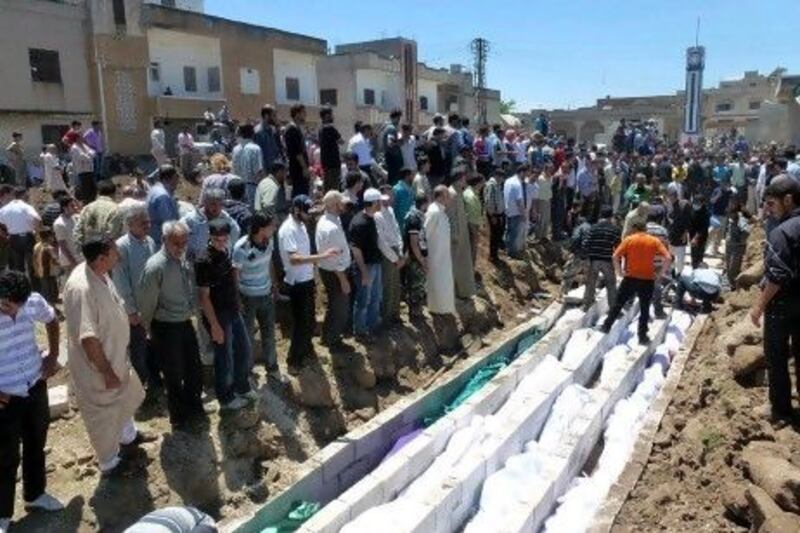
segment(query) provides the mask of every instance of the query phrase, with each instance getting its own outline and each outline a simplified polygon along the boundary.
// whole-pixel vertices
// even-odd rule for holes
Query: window
[[[367,105],[375,105],[375,91],[372,89],[365,89],[363,90],[363,94],[364,104]]]
[[[732,111],[733,109],[733,104],[729,102],[725,102],[723,103],[718,103],[715,108],[716,113],[717,112],[725,112]]]
[[[337,93],[337,89],[320,89],[320,104],[323,105],[336,106],[338,102]]]
[[[42,144],[55,144],[59,147],[61,139],[71,127],[67,124],[61,125],[42,125],[41,130]]]
[[[454,95],[451,95],[447,97],[447,110],[451,112],[457,112],[459,111],[458,106],[458,97]]]
[[[260,94],[260,78],[259,71],[255,69],[247,67],[240,67],[240,81],[242,94]]]
[[[57,83],[61,83],[61,77],[59,55],[58,51],[38,49],[29,49],[29,58],[32,80],[36,82]]]
[[[112,5],[114,21],[115,25],[120,26],[126,26],[126,21],[125,4],[124,0],[113,0]]]
[[[749,102],[749,109],[752,110],[757,110],[761,108],[761,102],[759,101],[753,101]]]
[[[208,77],[208,92],[213,93],[220,92],[221,88],[220,75],[220,68],[215,66],[216,67],[209,67],[207,71]]]
[[[420,108],[423,112],[428,110],[428,100],[427,96],[421,96],[420,99]]]
[[[188,66],[184,66],[183,71],[184,82],[185,92],[197,92],[196,69],[193,67]]]
[[[300,101],[300,93],[299,78],[287,77],[285,79],[286,92],[286,96],[287,100]]]
[[[160,63],[156,62],[151,62],[149,68],[149,73],[150,81],[158,83],[160,80]]]

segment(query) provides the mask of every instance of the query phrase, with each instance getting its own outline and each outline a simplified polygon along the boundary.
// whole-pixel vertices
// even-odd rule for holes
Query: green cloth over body
[[[304,501],[298,501],[293,503],[292,507],[284,519],[273,525],[267,527],[262,530],[262,533],[290,533],[297,530],[321,508],[321,503]]]

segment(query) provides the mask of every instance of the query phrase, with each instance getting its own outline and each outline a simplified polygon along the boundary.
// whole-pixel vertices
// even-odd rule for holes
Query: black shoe
[[[639,335],[639,344],[643,346],[648,346],[651,342],[650,338],[646,335]]]
[[[610,332],[611,326],[606,324],[603,324],[597,329],[601,332],[605,334],[607,334]]]
[[[667,314],[662,310],[660,310],[655,312],[654,316],[656,319],[663,320],[667,318]]]

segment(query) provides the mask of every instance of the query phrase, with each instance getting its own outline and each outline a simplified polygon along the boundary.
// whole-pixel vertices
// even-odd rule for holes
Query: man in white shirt
[[[59,203],[61,207],[62,213],[53,223],[53,229],[59,252],[59,263],[65,276],[68,276],[71,272],[79,263],[83,261],[83,257],[74,237],[74,231],[76,223],[78,219],[79,207],[75,199],[69,196],[65,196],[60,199]]]
[[[315,303],[314,292],[314,265],[322,260],[335,257],[340,252],[332,248],[315,255],[311,254],[310,242],[305,223],[309,218],[308,211],[313,203],[307,195],[298,195],[293,199],[290,214],[278,230],[278,238],[280,255],[285,272],[284,280],[288,287],[293,320],[291,342],[287,359],[290,374],[298,375],[307,361],[315,356],[312,341],[314,330]]]
[[[165,133],[162,126],[162,122],[159,120],[155,120],[153,128],[150,135],[151,145],[151,153],[155,159],[158,166],[164,165],[169,163],[169,160],[167,156],[165,145]]]
[[[191,135],[189,126],[183,126],[181,132],[178,136],[177,141],[180,168],[184,179],[188,179],[193,168],[192,159],[193,153],[195,149],[193,136]]]
[[[6,226],[9,235],[10,249],[11,253],[9,263],[10,269],[26,273],[32,280],[32,265],[33,249],[35,242],[34,234],[41,226],[41,218],[37,211],[25,201],[25,189],[19,187],[12,192],[11,186],[4,185],[0,190],[0,202],[3,206],[0,210],[0,222]],[[9,202],[8,199],[14,197]]]
[[[417,171],[417,164],[415,152],[417,145],[417,139],[412,133],[412,129],[410,124],[403,124],[401,128],[401,134],[399,138],[400,148],[403,159],[403,167],[411,169],[413,171]]]
[[[48,144],[42,155],[42,160],[44,175],[44,183],[46,188],[51,192],[67,190],[61,172],[62,169],[58,158],[56,145],[52,144]]]
[[[389,185],[381,187],[380,209],[375,215],[375,222],[378,234],[378,246],[383,256],[382,269],[383,294],[382,299],[382,324],[389,325],[400,321],[400,306],[402,291],[400,272],[405,262],[402,237],[396,217],[392,208],[393,200],[393,191]]]
[[[327,192],[323,198],[325,209],[324,213],[317,223],[315,239],[317,250],[335,249],[339,251],[338,255],[319,261],[319,274],[325,288],[328,303],[322,330],[322,341],[330,348],[341,346],[342,337],[350,321],[350,295],[351,289],[348,273],[351,263],[351,257],[348,240],[342,225],[340,214],[342,213],[344,196],[340,192],[331,190]]]
[[[519,257],[521,252],[520,241],[520,235],[523,235],[526,228],[525,220],[527,212],[526,208],[525,191],[520,175],[524,176],[529,170],[529,165],[526,163],[520,166],[517,173],[505,180],[503,187],[504,205],[506,217],[506,230],[505,241],[507,254],[512,257]]]
[[[358,167],[369,176],[372,182],[372,167],[373,163],[371,138],[372,128],[369,124],[364,124],[357,122],[355,127],[356,133],[348,140],[347,150],[356,154],[358,158]]]

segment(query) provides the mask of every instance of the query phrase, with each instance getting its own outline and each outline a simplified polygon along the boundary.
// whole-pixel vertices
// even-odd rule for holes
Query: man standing
[[[402,235],[392,205],[392,188],[385,184],[381,189],[380,209],[374,216],[378,232],[378,244],[382,254],[381,276],[383,293],[382,298],[382,323],[388,325],[399,322],[402,285],[401,278],[401,270],[404,264],[404,255]]]
[[[63,273],[67,276],[83,259],[74,237],[74,230],[78,217],[78,205],[75,199],[68,195],[61,198],[59,202],[62,211],[58,218],[53,222],[53,228],[59,252],[59,264]]]
[[[244,124],[239,127],[239,141],[237,145],[233,150],[232,155],[233,172],[245,182],[247,203],[252,207],[254,204],[256,189],[259,183],[264,176],[263,157],[261,150],[257,144],[253,142],[254,132],[253,126],[249,124]]]
[[[93,150],[85,143],[83,138],[79,132],[68,132],[66,136],[70,143],[69,153],[72,165],[72,170],[77,179],[76,195],[85,205],[95,200],[97,194],[95,174],[94,173],[94,160],[95,154]]]
[[[680,199],[677,191],[670,187],[667,192],[668,199],[667,208],[667,222],[669,237],[670,251],[674,257],[674,268],[676,276],[680,276],[685,265],[686,247],[689,242],[689,229],[691,221],[692,211],[690,203],[686,200]]]
[[[175,168],[170,164],[160,165],[158,181],[152,185],[148,192],[147,203],[151,224],[150,234],[157,247],[161,246],[162,234],[162,227],[165,222],[175,221],[179,219],[179,213],[177,201],[174,195],[178,185],[179,177]]]
[[[272,259],[274,247],[273,235],[277,229],[273,215],[255,214],[251,220],[248,233],[235,244],[232,259],[234,267],[238,270],[239,293],[242,301],[245,325],[249,335],[251,346],[255,346],[255,334],[257,326],[260,334],[260,344],[261,360],[265,366],[268,378],[283,382],[283,378],[279,369],[275,344],[275,309],[274,298],[277,293],[277,286],[272,282],[275,278],[275,268]]]
[[[669,252],[659,239],[646,233],[646,223],[637,220],[633,226],[633,233],[624,239],[615,251],[613,257],[616,274],[623,278],[619,286],[617,298],[601,328],[604,333],[608,333],[621,312],[623,307],[635,295],[639,301],[639,310],[638,337],[640,345],[648,345],[650,341],[648,334],[648,326],[650,310],[650,304],[654,289],[655,280],[669,271],[670,263],[670,257]],[[660,273],[655,266],[657,256],[663,257],[663,261]],[[624,277],[622,265],[624,259]]]
[[[308,196],[300,195],[293,198],[290,214],[279,228],[278,235],[280,255],[285,272],[284,280],[288,288],[293,321],[290,345],[287,361],[290,373],[294,375],[299,374],[307,361],[315,356],[312,341],[315,324],[315,302],[314,265],[325,259],[334,257],[340,252],[331,248],[312,256],[309,236],[306,227],[312,202]]]
[[[238,225],[228,213],[223,210],[223,205],[225,193],[218,189],[212,189],[207,192],[202,205],[181,219],[190,230],[190,237],[187,252],[187,258],[195,263],[204,259],[208,252],[209,224],[213,221],[219,219],[227,223],[230,228],[229,238],[234,242],[238,241],[241,233]],[[229,250],[232,250],[233,243],[229,242]]]
[[[151,147],[151,153],[155,159],[158,167],[169,164],[169,159],[166,150],[166,146],[165,133],[163,129],[163,125],[161,120],[154,120],[153,128],[150,135]]]
[[[719,256],[719,246],[727,233],[728,213],[728,208],[732,194],[730,183],[727,179],[723,179],[718,186],[713,192],[710,199],[711,216],[716,220],[716,225],[712,219],[712,227],[710,233],[711,255]]]
[[[157,366],[154,360],[154,355],[148,345],[147,334],[141,320],[137,298],[140,279],[148,259],[157,252],[157,248],[150,234],[150,220],[146,205],[142,203],[127,210],[125,216],[125,222],[128,232],[116,241],[119,259],[111,275],[117,291],[123,301],[128,318],[130,337],[129,353],[131,362],[142,384],[148,387],[148,393],[152,390],[151,385],[160,383]]]
[[[506,218],[505,239],[506,252],[511,257],[516,259],[520,258],[522,251],[521,243],[524,243],[524,238],[519,237],[525,231],[526,223],[526,199],[525,188],[519,175],[524,175],[529,169],[528,164],[523,164],[518,169],[517,173],[506,179],[503,186],[504,208]]]
[[[407,250],[408,256],[405,273],[405,283],[406,295],[410,316],[421,316],[425,298],[425,285],[429,269],[427,261],[427,245],[424,226],[425,222],[425,213],[429,204],[428,198],[424,195],[418,195],[415,200],[415,204],[406,216],[404,221],[403,240],[404,249]]]
[[[602,281],[607,293],[607,301],[609,308],[613,307],[616,297],[616,281],[613,263],[613,254],[621,239],[621,232],[613,220],[613,208],[609,206],[602,206],[600,216],[600,220],[591,226],[587,233],[583,236],[584,240],[582,247],[589,262],[585,286],[583,306],[587,311],[595,301],[595,296],[598,274],[602,275]]]
[[[254,209],[257,213],[268,214],[275,218],[277,224],[281,224],[288,215],[289,207],[286,196],[285,182],[287,171],[286,166],[281,160],[275,160],[272,165],[269,175],[260,182],[256,190],[254,205]]]
[[[295,104],[290,108],[291,121],[284,131],[284,140],[288,162],[289,178],[292,188],[292,197],[310,194],[310,177],[308,155],[306,148],[304,133],[302,129],[305,125],[306,109],[303,104]]]
[[[115,242],[108,236],[95,236],[86,240],[81,250],[86,261],[73,271],[64,287],[64,309],[67,320],[68,344],[68,366],[78,407],[102,473],[108,476],[120,463],[120,446],[144,442],[146,438],[138,432],[132,417],[146,396],[140,381],[132,369],[127,349],[129,341],[129,317],[109,275],[119,259]]]
[[[375,215],[380,210],[381,194],[377,189],[371,188],[365,191],[363,197],[363,210],[356,214],[350,223],[349,236],[353,258],[356,265],[354,284],[356,292],[354,302],[353,316],[354,332],[357,337],[364,341],[371,341],[371,335],[380,324],[381,316],[381,302],[383,293],[382,272],[381,264],[382,257]]]
[[[18,187],[13,193],[10,186],[4,185],[0,187],[0,210],[0,223],[5,226],[9,235],[10,253],[9,268],[25,273],[32,279],[33,259],[33,250],[35,243],[35,234],[42,225],[41,218],[36,209],[25,201],[25,189]]]
[[[20,445],[24,456],[22,475],[25,506],[28,510],[37,509],[56,511],[63,509],[63,505],[46,492],[45,448],[50,420],[46,380],[58,371],[59,339],[59,324],[54,310],[41,295],[32,292],[29,280],[21,272],[7,271],[0,274],[0,386],[0,532],[8,531],[14,510],[17,473],[20,461]],[[47,355],[43,357],[36,342],[35,322],[46,324],[48,347]]]
[[[318,133],[318,137],[320,148],[320,158],[324,176],[324,188],[325,192],[332,190],[339,190],[341,183],[341,167],[340,146],[343,142],[342,137],[334,125],[334,120],[332,108],[325,106],[320,111],[320,117],[322,125]]]
[[[758,327],[764,314],[764,350],[767,362],[769,389],[769,413],[773,419],[780,418],[788,419],[792,417],[791,398],[792,394],[788,362],[790,357],[794,357],[796,368],[795,380],[800,373],[800,330],[800,300],[797,296],[800,291],[800,184],[789,176],[775,179],[767,187],[764,194],[766,211],[780,224],[768,234],[764,260],[765,280],[759,295],[750,312],[751,321]]]
[[[98,185],[98,198],[84,207],[79,216],[74,232],[77,245],[81,247],[91,238],[106,234],[115,240],[123,235],[123,214],[114,198],[116,191],[116,185],[110,180],[103,180]]]
[[[499,261],[499,250],[502,246],[503,236],[506,224],[504,194],[504,175],[502,169],[495,169],[491,177],[484,188],[483,195],[484,204],[488,219],[490,236],[490,252],[489,256],[491,261],[495,262]]]
[[[426,143],[425,152],[428,158],[429,168],[427,175],[431,187],[435,187],[442,183],[447,175],[447,157],[445,143],[445,128],[437,128],[433,130],[431,139]]]
[[[414,177],[414,172],[411,168],[404,167],[400,172],[401,179],[396,183],[392,189],[392,193],[394,197],[394,210],[401,233],[403,231],[406,215],[413,206],[415,195],[412,185]]]
[[[173,427],[184,427],[190,417],[199,416],[204,413],[201,401],[202,377],[197,337],[192,321],[196,308],[194,274],[192,266],[185,258],[190,230],[183,221],[170,221],[163,225],[163,247],[147,260],[142,276],[138,297],[141,322],[150,332],[153,351],[160,356],[159,365],[163,371],[167,394],[169,417]]]
[[[355,124],[355,134],[349,139],[348,143],[347,150],[357,156],[357,163],[361,171],[366,174],[370,183],[374,186],[376,182],[373,177],[372,170],[373,161],[371,140],[372,127],[368,124],[362,124],[360,121]]]
[[[709,228],[711,215],[706,201],[702,193],[697,193],[693,196],[691,216],[689,227],[691,266],[695,269],[702,261],[704,256],[709,233]]]
[[[195,149],[193,136],[190,132],[190,128],[188,125],[182,127],[177,139],[179,162],[181,173],[185,180],[189,178],[193,168],[192,160],[194,151]]]
[[[84,133],[83,138],[85,142],[94,152],[94,170],[95,180],[100,181],[104,178],[103,167],[103,162],[105,151],[105,141],[101,123],[100,121],[94,120],[91,124],[91,128]]]
[[[412,173],[417,171],[416,153],[417,143],[416,137],[412,132],[412,126],[406,123],[401,126],[401,134],[399,139],[401,152],[403,159],[403,167],[406,168],[411,169]]]
[[[390,114],[390,121],[385,125],[382,137],[382,142],[384,153],[384,159],[387,169],[389,185],[394,185],[400,177],[400,171],[403,166],[403,157],[400,144],[398,127],[402,116],[402,111],[398,109],[393,109]]]
[[[340,219],[343,207],[343,196],[339,191],[329,190],[322,199],[326,211],[317,223],[315,235],[316,249],[321,250],[335,249],[340,251],[339,255],[319,261],[319,273],[327,294],[327,307],[322,330],[322,341],[330,348],[335,348],[341,346],[342,338],[350,318],[350,298],[351,288],[348,276],[348,272],[351,265],[351,255],[347,238]]]
[[[261,110],[261,123],[255,127],[254,138],[255,142],[261,150],[263,161],[262,166],[265,172],[270,171],[276,161],[282,161],[284,158],[283,149],[277,129],[276,124],[275,109],[270,105],[264,105]]]
[[[224,211],[235,221],[240,230],[241,235],[249,233],[249,226],[254,212],[252,208],[252,202],[248,203],[245,202],[245,182],[237,177],[233,177],[228,183],[227,187],[228,197],[223,202]]]
[[[455,283],[455,293],[458,298],[469,299],[475,294],[475,277],[469,233],[468,221],[464,201],[463,194],[466,187],[466,168],[457,166],[453,171],[452,181],[450,189],[450,202],[448,206],[447,214],[450,220],[453,275]]]
[[[451,243],[452,238],[449,218],[446,211],[451,199],[450,189],[443,185],[434,187],[433,196],[433,201],[427,209],[424,225],[424,230],[428,253],[427,258],[427,265],[435,265],[434,269],[428,269],[426,289],[427,295],[427,306],[430,313],[435,314],[455,314],[455,300]]]
[[[27,170],[26,166],[24,148],[22,143],[23,137],[22,133],[16,132],[12,132],[12,142],[7,146],[6,151],[9,163],[15,174],[15,184],[20,187],[27,187]]]

